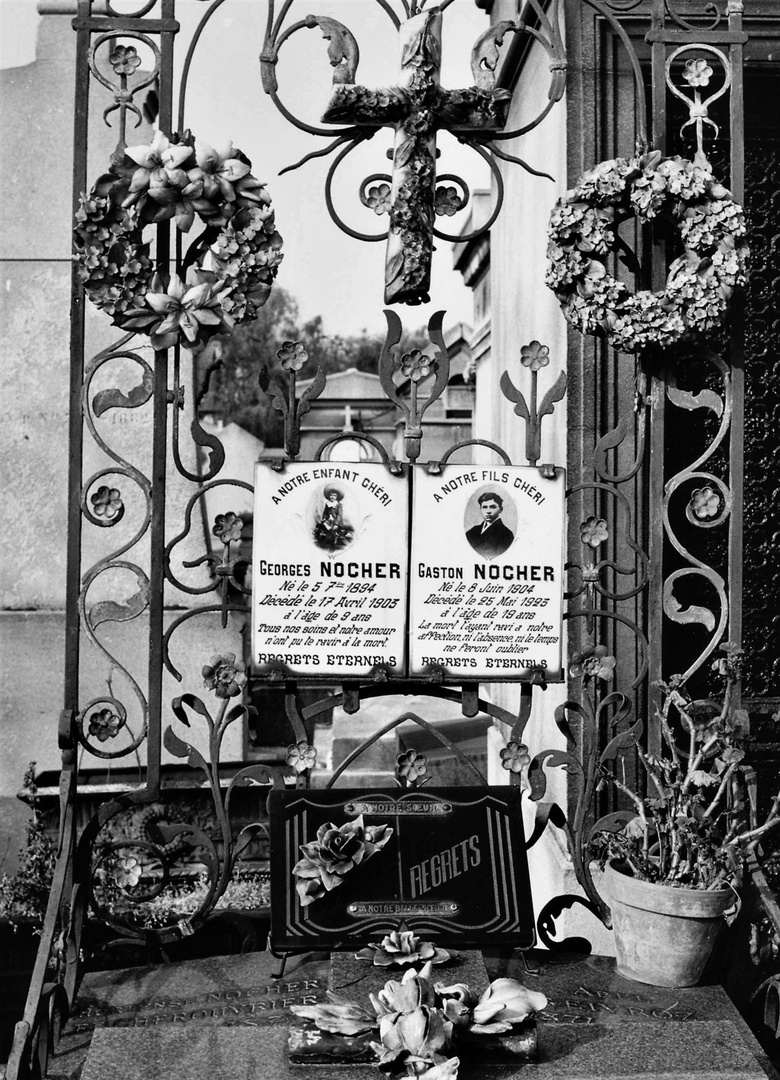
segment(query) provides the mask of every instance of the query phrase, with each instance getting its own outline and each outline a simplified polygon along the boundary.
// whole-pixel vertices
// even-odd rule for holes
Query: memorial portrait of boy
[[[322,500],[323,504],[317,514],[313,531],[313,538],[316,545],[328,551],[333,552],[349,546],[354,538],[354,529],[350,523],[345,520],[342,506],[344,495],[341,489],[335,486],[327,486],[322,493]]]
[[[482,521],[466,530],[465,538],[474,550],[485,559],[491,559],[506,552],[514,540],[514,534],[501,518],[504,508],[504,497],[493,490],[481,492],[477,499]]]

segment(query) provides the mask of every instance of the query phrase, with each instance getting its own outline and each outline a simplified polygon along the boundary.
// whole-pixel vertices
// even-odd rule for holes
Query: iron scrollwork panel
[[[636,365],[634,385],[626,369],[631,359],[599,349],[579,351],[595,362],[595,395],[578,385],[574,401],[586,428],[592,423],[597,440],[594,453],[575,445],[580,432],[573,430],[574,459],[582,463],[569,497],[576,514],[570,523],[568,618],[573,646],[570,669],[573,698],[557,716],[567,749],[542,752],[532,764],[533,794],[542,799],[546,788],[544,768],[562,768],[569,773],[569,815],[563,823],[578,878],[593,912],[607,921],[609,915],[593,887],[586,853],[590,815],[623,812],[598,795],[593,780],[610,761],[596,763],[590,744],[609,747],[611,738],[636,737],[636,723],[645,727],[651,751],[659,741],[653,718],[654,691],[646,683],[672,670],[702,674],[715,649],[738,627],[739,579],[729,572],[742,559],[741,538],[733,517],[740,514],[741,400],[739,345],[740,309],[736,304],[731,349],[720,337],[659,357],[647,355]],[[664,135],[671,120],[670,101],[683,102],[682,134],[694,136],[697,159],[704,161],[704,141],[723,134],[732,152],[726,178],[741,195],[740,140],[729,140],[729,126],[741,123],[741,5],[727,4],[687,23],[673,5],[587,1],[599,15],[601,46],[611,34],[627,53],[615,72],[633,73],[635,134],[640,153],[649,146],[665,152]],[[644,262],[657,289],[665,274],[664,250],[648,247]],[[554,920],[568,904],[558,900],[540,921],[540,934],[551,945]],[[611,146],[603,155],[603,144],[595,148],[595,158],[629,152],[631,147]],[[645,102],[653,103],[648,116],[651,139],[647,140]],[[645,63],[652,84],[650,96],[645,93]],[[709,41],[701,46],[696,36],[706,29]],[[604,138],[612,133],[611,121],[604,121]],[[649,50],[645,50],[640,27],[645,28]],[[637,718],[632,728],[627,707]]]
[[[86,340],[82,282],[74,261],[71,306],[71,395],[68,560],[66,607],[67,658],[64,707],[58,739],[62,752],[59,852],[23,1020],[18,1024],[7,1070],[7,1076],[46,1075],[51,1051],[73,1000],[80,966],[83,923],[89,900],[89,874],[78,854],[77,814],[78,768],[86,755],[108,762],[136,755],[150,743],[150,735],[159,720],[159,678],[152,660],[143,671],[118,656],[105,631],[120,624],[134,624],[143,616],[151,629],[154,605],[162,602],[162,583],[151,551],[161,539],[163,520],[152,475],[165,444],[167,395],[165,356],[148,361],[126,335],[85,363]],[[141,113],[133,98],[169,75],[173,37],[178,28],[173,17],[173,0],[159,0],[159,19],[143,19],[154,4],[139,5],[137,12],[119,14],[106,5],[111,27],[93,15],[91,2],[79,0],[76,18],[76,61],[74,167],[74,213],[77,225],[84,225],[84,201],[91,88],[99,84],[111,96],[100,121],[117,131],[115,156],[123,152],[129,120],[139,121]],[[154,441],[140,452],[143,465],[132,459],[120,438],[105,425],[118,409],[155,415],[146,430],[155,432]],[[95,685],[86,673],[88,648],[106,673],[106,690]],[[111,385],[113,372],[132,370],[130,391]],[[158,234],[157,257],[163,261],[167,251],[167,228]],[[151,58],[151,69],[140,73],[139,44]],[[170,123],[170,99],[160,98],[161,121]],[[95,233],[95,270],[107,238]]]

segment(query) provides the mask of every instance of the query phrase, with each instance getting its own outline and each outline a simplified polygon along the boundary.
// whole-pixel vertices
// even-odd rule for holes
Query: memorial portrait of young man
[[[514,534],[503,521],[504,498],[495,491],[485,491],[479,495],[477,500],[483,521],[466,530],[465,538],[474,550],[484,558],[491,559],[506,552],[514,540]]]

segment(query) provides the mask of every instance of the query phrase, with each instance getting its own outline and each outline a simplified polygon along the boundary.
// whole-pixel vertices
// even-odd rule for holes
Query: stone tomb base
[[[328,960],[291,960],[282,984],[270,978],[279,964],[266,954],[253,954],[86,976],[60,1052],[53,1060],[49,1075],[65,1080],[151,1080],[164,1075],[181,1080],[273,1080],[379,1080],[376,1065],[291,1065],[287,1058],[288,1031],[295,1020],[288,1006],[322,1000],[328,984],[345,997],[361,1000],[368,981],[381,986],[392,974],[367,967],[355,969],[348,954],[337,956],[330,978]],[[670,990],[636,984],[616,974],[612,959],[535,952],[530,961],[539,974],[527,975],[521,957],[485,957],[488,978],[511,977],[545,993],[550,1005],[538,1018],[538,1061],[507,1066],[462,1064],[459,1080],[673,1080],[764,1080],[778,1077],[720,986]],[[439,967],[443,981],[468,981],[481,990],[488,981],[466,956],[467,969]]]

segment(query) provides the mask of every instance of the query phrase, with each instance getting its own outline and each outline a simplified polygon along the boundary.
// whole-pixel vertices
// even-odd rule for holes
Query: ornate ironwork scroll
[[[676,662],[687,677],[701,670],[718,645],[726,639],[741,644],[742,480],[742,449],[744,422],[743,325],[741,297],[735,299],[729,336],[698,343],[653,370],[653,389],[656,398],[650,453],[655,454],[686,427],[688,452],[674,460],[668,452],[666,473],[651,482],[663,485],[663,515],[666,552],[657,547],[652,554],[653,573],[663,574],[662,617],[679,627],[699,628],[692,634],[662,635],[676,649],[685,640],[683,663],[678,655]],[[693,133],[696,160],[706,162],[720,136],[728,135],[731,159],[722,178],[740,201],[744,191],[742,57],[744,39],[741,4],[727,4],[723,10],[713,9],[706,42],[696,41],[704,26],[683,21],[672,6],[668,10],[675,26],[667,31],[659,24],[652,33],[656,101],[660,105],[663,87],[666,110],[655,109],[654,126],[657,134],[679,125],[679,140]],[[669,664],[658,651],[650,672],[656,679]],[[719,108],[729,126],[725,133],[712,117]],[[661,496],[658,487],[651,488],[651,502]],[[683,103],[681,113],[672,109],[672,101]],[[718,535],[723,538],[719,546],[711,541]]]
[[[106,630],[145,617],[152,637],[161,624],[161,602],[155,615],[154,594],[162,595],[163,508],[154,483],[165,461],[167,376],[165,354],[157,354],[151,364],[125,336],[84,365],[85,329],[83,295],[74,264],[71,312],[69,535],[66,610],[67,665],[59,741],[62,752],[61,817],[58,859],[23,1020],[18,1024],[7,1071],[10,1077],[47,1074],[49,1054],[75,994],[84,916],[89,900],[89,874],[82,872],[77,854],[76,811],[78,757],[85,752],[109,762],[154,746],[154,718],[161,710],[161,672],[152,656],[145,672],[117,654],[117,647],[107,639]],[[108,18],[95,18],[88,0],[80,0],[75,20],[77,81],[75,106],[74,215],[79,208],[79,194],[87,190],[86,155],[91,78],[112,95],[101,119],[117,130],[116,156],[125,147],[129,119],[141,120],[135,97],[154,83],[170,85],[173,39],[179,25],[174,20],[173,0],[161,0],[158,19],[142,19],[154,4],[140,5],[136,14],[119,15],[107,4]],[[107,415],[118,409],[140,411],[147,417],[151,445],[141,464],[130,460],[127,452],[103,426]],[[80,644],[82,634],[101,658],[107,688],[84,685]],[[103,551],[85,571],[81,552],[98,538],[104,541]],[[168,257],[168,228],[162,226],[157,237],[157,259],[162,264]],[[91,439],[91,457],[105,462],[89,475],[84,475],[86,442]],[[133,372],[129,392],[110,385],[120,370]],[[137,43],[149,47],[153,68],[141,73]],[[147,793],[160,782],[152,747]],[[160,103],[161,123],[170,126],[170,96]],[[126,801],[138,800],[136,791]]]
[[[579,418],[570,434],[570,449],[580,477],[570,490],[569,601],[571,701],[557,711],[556,720],[565,738],[565,749],[539,753],[530,772],[534,792],[546,791],[545,768],[564,768],[570,775],[568,815],[562,823],[578,878],[592,911],[606,921],[609,914],[592,883],[587,852],[589,816],[620,812],[619,805],[598,792],[599,756],[615,739],[644,724],[649,751],[657,750],[659,734],[654,712],[656,679],[675,673],[704,676],[713,651],[727,639],[739,642],[741,598],[742,372],[742,314],[739,300],[733,307],[730,340],[718,337],[641,358],[635,369],[627,357],[575,345],[572,352],[594,380],[570,379],[569,414]],[[591,143],[585,169],[601,157],[630,156],[634,147],[681,153],[702,163],[724,137],[732,159],[720,179],[742,198],[742,4],[711,5],[683,20],[673,4],[586,1],[596,15],[587,42],[601,56],[617,45],[613,94],[619,99],[617,128],[605,120],[610,139],[622,132],[622,141]],[[636,237],[640,287],[660,289],[674,251],[667,252],[660,235]],[[558,898],[539,921],[542,939],[555,946],[554,921],[568,904]],[[578,439],[589,429],[595,437],[595,449]],[[633,98],[624,92],[633,81]]]

